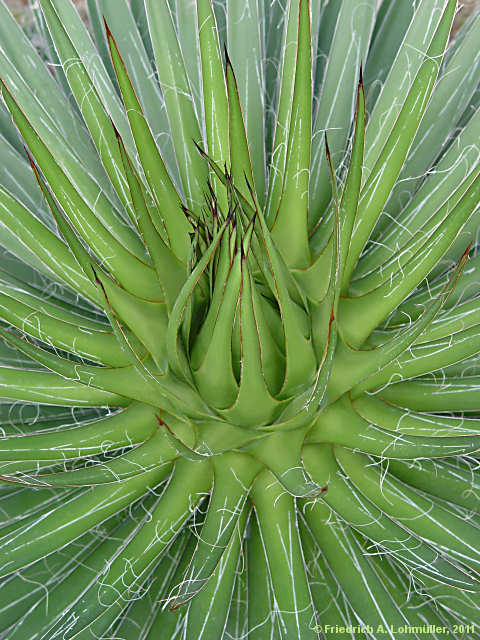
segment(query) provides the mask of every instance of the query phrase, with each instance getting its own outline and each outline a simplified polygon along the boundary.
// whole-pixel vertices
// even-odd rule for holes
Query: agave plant
[[[88,0],[90,25],[86,28],[70,0],[41,0],[31,5],[39,53],[0,1],[0,154],[1,287],[0,590],[0,638],[9,640],[106,638],[115,640],[380,638],[478,638],[480,627],[479,485],[476,476],[480,443],[480,262],[476,235],[480,200],[479,13],[472,16],[449,46],[456,0],[334,0]]]

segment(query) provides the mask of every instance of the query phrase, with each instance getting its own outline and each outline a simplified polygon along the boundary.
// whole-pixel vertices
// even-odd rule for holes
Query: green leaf
[[[102,219],[107,220],[111,209],[111,202],[103,194],[98,198],[99,190],[104,190],[111,197],[115,196],[113,191],[93,145],[85,134],[85,128],[77,112],[73,110],[67,96],[61,91],[54,77],[19,24],[9,12],[6,3],[1,3],[0,8],[0,17],[2,49],[0,56],[0,75],[14,93],[19,105],[49,146],[55,147],[57,160],[75,180],[75,185],[93,208],[94,204]],[[76,24],[75,34],[81,37],[75,40],[78,49],[80,39],[85,47],[86,43],[82,38],[87,32],[71,3],[67,0],[62,4],[69,14],[68,19],[62,20],[64,24]],[[97,70],[96,76],[102,84],[108,85],[108,75],[104,73],[92,46],[90,52],[89,61]],[[119,100],[108,102],[109,112],[120,116],[116,121],[118,129],[122,129],[120,104]],[[102,95],[104,103],[110,94],[108,89]],[[60,0],[55,0],[57,8]],[[10,130],[14,129],[10,121]],[[21,143],[18,150],[22,150]]]
[[[22,633],[25,619],[36,609],[40,609],[43,614],[43,623],[45,620],[46,588],[49,594],[60,585],[69,573],[89,556],[101,540],[97,532],[89,532],[70,545],[69,549],[51,554],[48,561],[49,568],[46,568],[44,562],[40,561],[23,570],[16,576],[5,581],[0,588],[1,597],[0,614],[4,628],[9,628],[13,623],[16,627],[9,630],[11,634],[15,633],[18,639],[18,628]],[[105,522],[103,527],[106,534],[110,535],[118,523],[114,517]]]
[[[200,31],[199,26],[202,22],[198,17],[198,3],[195,2],[187,3],[182,0],[169,0],[172,13],[174,19],[180,47],[197,115],[202,113],[202,92],[204,88],[202,85],[202,75],[201,62],[202,48],[199,37]]]
[[[330,283],[330,278],[333,260],[333,231],[326,245],[313,259],[311,265],[304,269],[292,269],[291,271],[299,285],[305,296],[317,305],[323,301],[327,293]]]
[[[96,271],[96,277],[108,305],[113,312],[112,327],[118,326],[117,317],[130,328],[132,332],[146,347],[161,371],[165,370],[166,366],[165,339],[168,319],[168,314],[164,300],[153,301],[145,300],[125,290],[101,271]],[[130,349],[129,335],[122,334],[124,338],[121,343],[128,341],[126,346]],[[130,344],[135,347],[135,341]]]
[[[352,297],[356,297],[367,294],[385,283],[390,282],[395,273],[401,270],[408,270],[409,261],[421,247],[432,242],[438,233],[442,232],[442,224],[455,212],[455,207],[471,186],[475,179],[480,173],[480,169],[477,167],[465,176],[459,187],[451,191],[447,199],[418,229],[415,234],[411,232],[407,240],[400,246],[398,233],[396,237],[396,248],[385,262],[369,273],[364,275],[360,280],[356,279],[350,285],[350,293]],[[464,247],[468,244],[465,237]]]
[[[393,0],[383,0],[378,9],[372,34],[365,72],[365,81],[368,97],[368,106],[370,111],[374,106],[376,101],[390,70],[394,64],[411,24],[416,8],[420,4],[397,2]],[[430,17],[434,17],[431,6],[425,6],[425,11],[430,13]],[[431,30],[433,26],[429,24],[427,29]],[[421,15],[417,14],[416,21]],[[419,23],[419,29],[423,26]]]
[[[201,206],[208,172],[207,167],[196,151],[193,142],[201,141],[201,134],[194,108],[191,89],[187,76],[184,61],[168,3],[146,0],[145,4],[156,63],[156,67],[166,107],[176,157],[188,207],[195,210]]]
[[[479,396],[480,380],[479,376],[465,376],[463,377],[443,377],[440,386],[434,377],[427,377],[416,380],[400,382],[392,385],[377,392],[379,397],[395,405],[406,407],[419,411],[437,411],[441,412],[464,411],[480,411],[480,400]]]
[[[127,286],[150,299],[156,299],[158,286],[152,269],[136,257],[116,239],[102,222],[90,209],[87,204],[81,197],[65,173],[57,163],[51,152],[44,143],[25,116],[4,84],[2,84],[2,95],[13,117],[41,170],[45,176],[59,204],[64,210],[72,224],[97,254],[104,257],[105,263],[110,270]]]
[[[329,383],[328,392],[330,400],[335,399],[352,388],[355,396],[370,388],[370,382],[383,380],[383,370],[387,372],[386,381],[388,381],[388,368],[391,362],[414,344],[422,333],[431,323],[443,306],[450,293],[454,288],[467,260],[468,255],[464,254],[450,280],[424,311],[423,315],[415,322],[408,325],[401,331],[393,334],[391,338],[383,344],[373,348],[359,349],[352,348],[344,339],[339,339]],[[340,327],[343,331],[345,325],[341,323]],[[340,314],[343,309],[340,305]]]
[[[353,400],[352,406],[359,415],[370,422],[397,433],[416,436],[439,437],[462,436],[476,436],[480,431],[480,420],[473,418],[463,417],[441,416],[415,412],[398,408],[367,394],[365,394]]]
[[[362,74],[360,70],[360,78],[357,93],[357,99],[355,115],[355,126],[352,143],[352,148],[348,170],[341,198],[339,213],[340,225],[339,254],[339,268],[338,277],[341,285],[343,284],[344,268],[347,260],[350,242],[354,226],[359,201],[362,178],[364,153],[366,114],[365,97]]]
[[[367,253],[361,257],[354,275],[355,279],[359,279],[372,271],[384,262],[400,247],[404,245],[422,226],[451,196],[464,181],[466,176],[473,170],[479,159],[479,153],[471,144],[471,140],[480,136],[480,109],[472,114],[468,123],[455,139],[455,141],[435,165],[434,170],[428,174],[411,200],[391,223],[387,226],[386,221],[382,226],[382,221],[386,216],[381,217],[375,231],[376,239],[381,240],[368,247]],[[460,239],[467,245],[469,240],[465,237]],[[387,204],[387,212],[391,208]]]
[[[342,331],[349,342],[356,345],[361,345],[375,327],[408,296],[428,274],[454,240],[462,227],[473,214],[477,206],[480,193],[480,172],[472,181],[467,189],[456,205],[451,215],[447,215],[429,239],[418,248],[405,266],[406,274],[401,268],[393,274],[390,279],[365,295],[343,299],[339,305],[340,320]],[[352,317],[356,319],[352,327]]]
[[[304,310],[303,299],[299,296],[297,286],[273,241],[262,213],[257,211],[260,227],[261,237],[273,279],[273,293],[278,304],[282,321],[284,338],[283,348],[286,358],[286,370],[280,396],[287,396],[296,389],[307,384],[307,380],[313,381],[316,371],[316,363],[308,317]]]
[[[48,212],[48,208],[38,188],[38,184],[33,174],[28,171],[28,160],[25,153],[25,146],[19,145],[21,149],[17,149],[7,137],[5,133],[0,134],[0,152],[2,155],[2,164],[0,168],[1,183],[4,190],[17,199],[41,221],[50,228],[52,228],[52,221]],[[15,126],[5,105],[2,102],[1,112],[5,113],[5,118],[8,118],[9,128],[20,138]]]
[[[268,437],[250,445],[249,451],[267,467],[275,476],[277,480],[292,497],[304,497],[315,496],[323,489],[314,482],[302,463],[301,453],[305,438],[305,428],[292,431],[285,431],[273,432]]]
[[[213,258],[217,247],[221,240],[229,221],[227,219],[222,224],[208,247],[196,265],[179,294],[169,319],[166,344],[169,364],[175,374],[181,378],[190,380],[190,369],[186,360],[185,345],[180,344],[180,338],[179,334],[183,317],[189,301],[202,275]]]
[[[377,32],[377,38],[382,54],[372,51],[367,63],[366,77],[370,73],[369,66],[373,63],[384,68],[377,91],[373,92],[369,106],[372,110],[367,127],[365,169],[364,181],[367,180],[392,130],[408,94],[415,82],[416,75],[424,63],[425,54],[432,45],[445,8],[452,9],[451,1],[447,7],[445,0],[423,0],[407,7],[402,4],[397,7],[398,3],[393,0],[384,5],[391,5],[392,16],[385,25],[385,33]],[[396,39],[400,39],[399,46],[391,51],[390,56],[383,57],[383,49],[394,46]],[[378,98],[373,102],[378,91]]]
[[[282,38],[280,39],[277,33],[279,19],[276,14],[272,15],[272,27],[276,30],[270,35],[267,43],[275,49],[279,48],[278,61],[274,60],[281,68],[280,72],[275,64],[272,69],[275,76],[274,84],[277,85],[277,74],[282,75],[278,91],[274,137],[270,165],[270,172],[268,186],[268,193],[265,211],[266,220],[271,224],[278,210],[283,189],[291,113],[291,107],[293,95],[298,44],[298,30],[299,0],[285,0],[284,6],[279,2],[270,5],[271,11],[275,10],[280,13],[280,19],[284,21]],[[267,55],[267,62],[272,58]],[[268,74],[267,76],[267,89],[268,87]]]
[[[317,542],[321,548],[328,565],[357,616],[361,620],[367,620],[375,630],[382,626],[387,630],[389,624],[394,625],[397,629],[409,622],[402,611],[393,600],[389,592],[370,565],[368,558],[362,551],[349,528],[331,517],[331,511],[326,505],[319,503],[305,510],[305,518]],[[395,636],[392,631],[388,629],[387,634],[393,640]],[[422,637],[413,632],[413,637],[417,639]]]
[[[272,235],[288,267],[305,268],[311,262],[308,238],[308,203],[310,174],[311,132],[312,125],[311,106],[312,98],[310,13],[308,0],[300,0],[298,24],[298,44],[295,74],[295,80],[292,101],[284,180],[280,203],[272,225]]]
[[[242,4],[234,0],[226,0],[227,44],[238,84],[238,93],[245,120],[245,126],[251,157],[255,185],[259,203],[264,204],[266,180],[265,175],[265,123],[263,98],[264,90],[264,73],[263,69],[264,51],[264,37],[263,33],[264,11],[264,3],[260,0],[246,0]],[[230,139],[231,153],[235,150],[234,141]],[[244,42],[249,42],[249,47],[245,49]]]
[[[359,79],[359,71],[366,58],[369,39],[375,16],[375,2],[371,0],[360,4],[354,0],[341,0],[332,6],[335,22],[331,45],[327,51],[323,51],[325,69],[321,79],[322,85],[314,120],[312,143],[312,164],[311,173],[309,229],[312,230],[324,214],[331,197],[331,184],[329,178],[329,168],[325,153],[324,135],[327,134],[333,163],[336,170],[342,171],[351,123],[354,116],[357,88]],[[323,236],[326,241],[332,225],[325,220],[322,224]],[[320,40],[319,45],[322,50],[326,43]]]
[[[162,475],[162,470],[154,470],[122,482],[94,488],[75,496],[52,510],[39,522],[35,523],[37,534],[33,541],[28,526],[1,538],[0,565],[2,574],[11,573],[47,555],[69,543],[93,527],[128,505],[145,492],[148,487],[154,489]]]
[[[258,520],[259,529],[270,575],[274,599],[278,607],[275,612],[281,632],[280,638],[304,640],[317,639],[318,635],[312,628],[311,622],[313,613],[313,607],[304,566],[293,498],[287,493],[268,471],[264,471],[257,479],[253,488],[252,495]]]
[[[213,490],[210,499],[206,516],[190,563],[176,593],[171,596],[174,608],[179,606],[193,597],[204,588],[214,573],[239,525],[239,518],[244,511],[248,493],[254,478],[261,466],[249,456],[231,452],[227,452],[223,456],[212,459],[214,476]]]
[[[436,371],[455,363],[464,361],[467,357],[471,357],[480,352],[479,336],[479,329],[478,325],[437,341],[427,342],[413,346],[405,353],[376,375],[372,376],[366,383],[359,386],[361,390],[369,390],[377,388],[386,382],[392,380],[405,379],[417,377]],[[356,394],[356,388],[353,393]]]
[[[133,598],[131,603],[125,603],[121,600],[111,607],[88,629],[80,633],[79,638],[92,633],[97,635],[109,633],[126,640],[138,640],[140,632],[142,639],[146,639],[154,624],[158,618],[165,617],[162,633],[172,636],[174,629],[170,632],[171,621],[167,619],[172,617],[175,624],[177,616],[173,613],[162,611],[163,601],[169,584],[182,561],[190,535],[188,531],[182,531],[176,538],[159,564],[139,588],[143,596]]]
[[[169,475],[172,468],[172,461],[177,457],[177,453],[169,444],[162,434],[150,433],[148,439],[137,447],[110,460],[92,464],[88,467],[51,473],[41,473],[37,475],[26,473],[3,475],[2,481],[16,483],[33,487],[86,487],[117,483],[139,475],[144,475],[153,470],[163,471],[163,475],[158,475],[158,482],[162,481]]]
[[[447,501],[453,505],[460,505],[469,511],[476,512],[479,502],[477,481],[466,464],[462,464],[462,460],[455,461],[445,460],[425,460],[418,464],[413,462],[392,460],[389,464],[389,469],[400,481],[428,494]]]
[[[367,240],[387,200],[400,172],[426,108],[436,80],[452,23],[456,5],[455,0],[450,0],[446,5],[441,19],[419,69],[409,89],[398,116],[394,118],[394,124],[382,147],[375,156],[375,165],[370,167],[369,162],[372,152],[369,135],[374,119],[370,119],[366,137],[367,163],[366,179],[362,192],[349,254],[346,267],[346,278],[349,279]],[[387,125],[383,124],[383,130],[388,131]]]
[[[13,400],[63,406],[127,406],[131,401],[128,397],[124,397],[112,392],[108,392],[98,389],[87,387],[72,380],[68,380],[61,376],[50,372],[31,371],[23,369],[17,369],[6,367],[0,367],[0,390],[2,397]]]
[[[157,276],[164,292],[168,304],[171,309],[186,278],[185,265],[179,261],[173,252],[165,243],[155,227],[146,199],[142,184],[127,154],[122,140],[118,136],[118,143],[127,178],[135,218],[155,268]]]
[[[448,143],[462,113],[469,103],[476,87],[480,81],[480,60],[470,58],[480,36],[480,16],[477,15],[460,45],[449,58],[442,71],[414,140],[408,157],[388,202],[387,209],[390,217],[396,218],[403,205],[416,191],[420,183],[418,176],[423,176],[427,171],[436,172],[435,165],[431,167],[432,162]]]
[[[100,0],[86,0],[86,7],[94,41],[100,55],[103,64],[108,74],[108,76],[112,84],[116,88],[116,80],[115,75],[109,54],[106,32],[102,16],[102,11],[100,7]]]
[[[336,454],[344,469],[348,469],[349,477],[369,499],[398,522],[406,526],[420,538],[428,540],[437,548],[441,548],[443,553],[448,557],[470,569],[478,575],[480,564],[478,548],[475,542],[477,534],[475,525],[449,510],[447,506],[440,506],[434,501],[400,482],[390,475],[386,477],[374,469],[369,458],[361,454],[351,452],[346,449],[337,448]]]
[[[0,460],[56,460],[60,461],[104,453],[142,442],[150,436],[156,427],[153,408],[146,405],[134,403],[122,411],[110,416],[71,428],[64,426],[59,430],[36,433],[31,435],[14,435],[0,439]]]
[[[189,225],[181,211],[181,199],[166,167],[157,145],[151,129],[127,72],[126,67],[112,34],[107,33],[111,56],[138,154],[147,181],[160,214],[154,217],[153,221],[159,233],[166,231],[170,247],[181,261],[185,262],[188,252],[188,237]],[[125,139],[120,131],[121,138]]]
[[[211,0],[199,0],[196,7],[198,26],[198,37],[200,49],[204,113],[210,115],[205,120],[207,148],[208,154],[219,166],[223,166],[230,158],[229,127],[229,107],[227,99],[226,85],[221,55],[217,24],[212,6]],[[220,187],[219,181],[215,190],[220,201],[220,207],[226,214],[227,204],[225,193]],[[190,56],[186,56],[185,61],[187,65],[190,61]],[[180,1],[180,7],[184,7],[185,3]]]
[[[120,523],[114,521],[108,528],[111,518],[101,525],[106,528],[107,536],[99,535],[95,537],[94,544],[79,557],[74,571],[68,571],[52,590],[52,598],[44,591],[28,612],[15,626],[11,633],[13,640],[22,640],[26,637],[41,633],[46,635],[57,621],[67,619],[84,591],[90,587],[94,587],[102,578],[105,568],[105,558],[111,561],[119,554],[126,543],[139,528],[145,516],[145,510],[148,514],[158,500],[157,495],[150,495],[144,499],[140,500],[130,513],[120,513]],[[56,553],[49,556],[49,562],[56,557]],[[48,616],[45,615],[45,607],[48,602]],[[65,552],[69,553],[72,547],[71,543]]]
[[[408,321],[418,318],[426,304],[441,291],[451,276],[452,269],[448,269],[442,277],[438,278],[433,282],[427,281],[423,286],[419,286],[417,290],[398,307],[396,311],[391,314],[389,321],[393,326],[397,325],[401,325]],[[471,299],[471,291],[475,291],[479,278],[479,272],[480,258],[473,256],[469,258],[468,267],[459,275],[455,289],[451,293],[445,304],[445,310],[452,310],[466,299]],[[372,334],[373,340],[377,333]]]
[[[218,409],[225,409],[230,407],[234,402],[238,392],[238,385],[233,372],[231,343],[232,339],[232,330],[241,284],[241,256],[238,252],[232,265],[225,287],[224,297],[220,305],[210,342],[200,362],[193,370],[193,376],[196,384],[201,394],[210,405]]]
[[[79,382],[87,387],[92,387],[112,393],[117,392],[135,400],[156,406],[160,406],[175,416],[182,410],[192,417],[209,417],[208,410],[198,395],[189,387],[168,375],[160,374],[151,360],[138,361],[138,365],[133,365],[116,368],[111,368],[86,365],[63,358],[28,343],[24,340],[19,339],[15,335],[0,328],[1,336],[31,358],[56,373],[73,382]]]
[[[247,607],[249,632],[252,640],[263,640],[266,635],[273,640],[281,640],[277,616],[272,615],[274,600],[269,569],[266,556],[266,552],[259,529],[257,517],[251,516],[247,541],[247,557],[248,579],[247,588],[248,600]]]
[[[27,243],[29,249],[38,261],[39,266],[52,275],[65,283],[72,289],[79,292],[87,298],[98,303],[101,299],[91,281],[85,274],[65,243],[34,216],[17,200],[0,187],[0,219],[10,233],[22,244]],[[28,257],[20,255],[26,262],[32,262]],[[2,244],[8,245],[7,239],[2,239]],[[12,247],[13,252],[16,248]]]
[[[318,418],[308,436],[307,441],[313,443],[328,443],[341,445],[389,460],[398,459],[443,458],[470,454],[480,450],[480,440],[479,429],[469,433],[438,428],[435,435],[412,434],[396,429],[384,428],[384,420],[378,419],[374,422],[356,413],[356,405],[352,405],[348,397],[344,396],[326,409]],[[399,412],[398,421],[402,425],[402,419],[414,421],[416,419],[405,411]],[[421,424],[421,420],[417,417],[417,422]]]
[[[449,562],[442,556],[426,540],[419,539],[407,527],[403,527],[362,494],[348,478],[349,472],[348,468],[341,471],[336,460],[337,451],[348,453],[346,449],[335,447],[335,456],[331,446],[305,446],[303,457],[305,465],[318,484],[328,484],[328,488],[315,503],[306,503],[305,510],[307,521],[321,545],[327,535],[332,544],[335,537],[335,530],[339,525],[342,532],[344,522],[356,529],[360,534],[373,543],[384,553],[394,556],[397,562],[401,563],[416,582],[420,582],[429,576],[437,583],[447,583],[460,588],[479,591],[478,580]],[[324,520],[330,521],[331,509],[342,520],[336,525],[334,520],[330,526]],[[331,553],[331,558],[334,563],[336,554]],[[318,508],[320,518],[314,515]],[[327,527],[332,531],[325,531]]]
[[[56,12],[51,0],[41,0],[42,13],[46,21],[68,81],[76,101],[91,135],[103,165],[123,205],[128,207],[127,185],[121,160],[116,142],[114,127],[110,118],[83,63]],[[124,229],[123,233],[128,239],[128,230],[133,237],[131,230]],[[142,248],[140,244],[138,248],[141,253]]]
[[[243,426],[256,426],[273,423],[283,405],[273,397],[269,391],[264,371],[268,367],[283,367],[283,362],[269,362],[265,360],[273,355],[272,343],[265,340],[262,345],[262,336],[260,332],[261,318],[256,316],[253,299],[254,295],[253,289],[254,283],[243,258],[242,261],[242,277],[239,300],[239,311],[240,351],[241,364],[237,395],[233,404],[225,410],[218,411],[229,422]],[[270,354],[262,348],[265,344],[271,348]]]
[[[210,579],[200,593],[190,602],[185,632],[185,640],[197,640],[220,637],[224,634],[231,605],[236,574],[242,561],[241,557],[242,543],[245,531],[245,527],[249,512],[248,507],[244,507],[236,524],[236,529],[230,539]]]
[[[226,59],[226,71],[225,69],[229,113],[228,128],[230,151],[231,181],[226,174],[223,178],[227,187],[227,194],[234,190],[241,194],[241,204],[248,202],[248,198],[258,200],[249,145],[236,77],[227,51],[225,51]],[[242,207],[244,213],[247,214],[248,208]],[[214,170],[218,177],[218,170]],[[212,161],[209,166],[213,166]]]
[[[147,27],[147,33],[141,33],[142,25],[138,25],[135,19],[140,17],[138,3],[122,0],[113,3],[109,0],[98,0],[102,33],[102,53],[104,45],[108,62],[108,67],[112,69],[114,85],[118,87],[110,55],[107,35],[104,22],[106,21],[121,52],[125,52],[124,59],[128,75],[132,80],[139,100],[166,164],[172,172],[175,181],[178,181],[178,170],[176,164],[175,155],[170,134],[170,127],[163,97],[157,81],[152,81],[152,75],[155,67],[151,42],[146,21],[145,6],[142,10],[142,19]],[[133,153],[132,136],[124,138],[125,132],[117,127],[123,138],[130,157],[134,159]]]
[[[143,520],[139,528],[105,570],[102,579],[90,585],[73,607],[75,620],[66,633],[66,640],[74,637],[79,632],[95,624],[102,614],[120,600],[130,599],[178,534],[195,511],[204,493],[210,488],[211,476],[208,464],[177,461],[172,477],[159,501]],[[143,476],[138,476],[126,483],[133,483]],[[77,617],[80,610],[82,615]],[[147,488],[144,481],[143,488]],[[129,569],[125,569],[126,563]]]

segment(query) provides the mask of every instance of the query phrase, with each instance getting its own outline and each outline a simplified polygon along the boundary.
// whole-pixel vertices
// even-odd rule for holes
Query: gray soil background
[[[35,4],[35,0],[5,0],[7,5],[20,23],[24,26],[28,28],[29,17],[28,12],[28,4]],[[460,5],[460,9],[457,14],[454,25],[452,36],[458,30],[468,16],[478,7],[480,7],[480,0],[464,0]],[[85,0],[71,0],[76,5],[83,16],[86,17],[87,14],[85,6]],[[412,0],[397,0],[401,2],[407,2]]]

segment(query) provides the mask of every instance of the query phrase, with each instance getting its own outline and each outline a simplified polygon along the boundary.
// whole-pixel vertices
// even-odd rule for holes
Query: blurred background
[[[28,10],[28,5],[33,3],[29,0],[5,0],[5,2],[19,22],[28,26],[28,24],[30,17]],[[72,0],[73,4],[75,4],[79,9],[84,17],[88,16],[87,15],[86,6],[86,0]]]
[[[28,5],[30,0],[4,0],[19,21],[28,29],[30,17],[28,10]],[[480,0],[463,0],[461,7],[457,15],[454,26],[453,35],[463,23],[470,13],[480,6]],[[87,18],[86,0],[71,0],[77,6],[83,17]],[[408,0],[399,0],[402,1],[410,1]]]

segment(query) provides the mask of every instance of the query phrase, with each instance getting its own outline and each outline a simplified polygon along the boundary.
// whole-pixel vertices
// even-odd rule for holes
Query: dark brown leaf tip
[[[195,146],[195,147],[202,157],[207,159],[208,161],[208,157],[206,153],[199,143],[197,143],[195,139],[192,138],[193,143]]]
[[[227,47],[226,43],[224,43],[224,47],[225,61],[226,69],[229,68],[233,71],[233,69],[230,57],[229,56]]]
[[[110,122],[114,131],[116,138],[119,143],[123,143],[121,136],[112,118],[110,116]]]
[[[329,162],[331,161],[331,154],[329,146],[328,139],[327,131],[325,131],[324,134],[325,146],[327,158],[328,158]]]
[[[105,15],[103,15],[103,20],[106,33],[108,39],[110,39],[114,40],[113,34],[112,33],[108,25]]]
[[[24,147],[25,153],[27,157],[31,167],[33,170],[36,176],[38,176],[38,170],[32,156],[31,155],[27,147],[24,144]]]
[[[106,292],[103,284],[100,279],[96,270],[93,264],[90,264],[94,277],[94,279],[96,283],[101,289],[108,303],[108,300]]]

